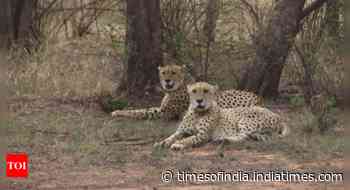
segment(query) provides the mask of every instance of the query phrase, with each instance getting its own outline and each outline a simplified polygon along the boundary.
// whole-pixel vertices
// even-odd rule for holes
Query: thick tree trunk
[[[290,50],[294,42],[294,40],[300,28],[300,16],[303,11],[305,0],[282,0],[277,2],[274,12],[266,29],[260,33],[256,41],[256,57],[255,64],[244,73],[239,86],[240,89],[245,89],[256,93],[265,97],[274,97],[278,96],[278,90],[281,74]]]
[[[1,43],[0,44],[0,48],[6,48],[9,44],[10,41],[13,37],[13,21],[12,23],[13,18],[11,12],[11,0],[5,0],[2,2],[2,6],[0,6],[0,39]]]
[[[33,0],[2,0],[0,8],[0,42],[1,40],[0,48],[7,48],[14,42],[21,43],[25,46],[30,46],[30,39],[32,34],[33,20],[33,16],[34,4]]]
[[[161,31],[160,4],[159,0],[127,0],[127,17],[128,21],[127,36],[127,54],[126,75],[124,79],[124,83],[122,86],[126,87],[129,96],[143,97],[145,95],[152,94],[159,82],[158,75],[158,71],[157,67],[162,64],[161,39]]]
[[[204,76],[200,76],[200,78],[207,82],[208,78],[208,73],[210,62],[211,45],[215,42],[215,35],[216,35],[215,31],[219,14],[219,8],[220,0],[208,0],[208,3],[206,13],[206,20],[203,29],[205,36],[206,44],[205,61],[202,67],[202,75]]]

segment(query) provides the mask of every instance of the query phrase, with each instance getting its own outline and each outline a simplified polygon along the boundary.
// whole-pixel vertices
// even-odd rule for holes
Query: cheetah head
[[[190,105],[192,109],[197,112],[203,112],[208,110],[212,107],[215,102],[215,94],[218,89],[218,86],[214,86],[204,82],[200,82],[187,86],[187,90],[190,96]]]
[[[161,85],[163,89],[164,90],[168,92],[175,91],[184,83],[185,75],[184,67],[176,65],[166,65],[168,66],[158,67],[159,71],[159,74]]]

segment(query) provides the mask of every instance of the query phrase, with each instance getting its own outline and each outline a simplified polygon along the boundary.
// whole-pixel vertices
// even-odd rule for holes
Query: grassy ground
[[[252,184],[237,183],[233,184],[201,184],[194,183],[178,186],[174,183],[167,184],[161,182],[160,174],[167,169],[186,171],[214,172],[223,170],[228,171],[244,169],[272,170],[278,168],[285,168],[292,171],[317,171],[321,170],[332,171],[342,171],[343,153],[345,138],[341,132],[333,132],[322,136],[317,133],[308,133],[303,129],[312,123],[304,108],[292,108],[281,105],[270,105],[271,108],[289,118],[289,122],[292,129],[291,135],[284,139],[276,139],[269,143],[246,142],[223,146],[211,144],[198,148],[177,153],[161,149],[154,149],[153,144],[171,134],[176,128],[176,122],[148,121],[131,121],[112,118],[98,109],[94,104],[84,105],[73,103],[64,103],[51,100],[38,100],[32,101],[17,101],[11,103],[11,119],[1,125],[1,139],[5,141],[8,146],[5,151],[23,151],[28,153],[30,158],[30,177],[26,180],[15,180],[1,181],[1,189],[111,189],[230,189],[234,188],[243,189],[341,189],[342,185],[308,183],[300,184],[265,183],[259,184],[258,188]],[[337,113],[338,120],[337,129],[344,127],[341,113]]]
[[[177,153],[153,148],[153,144],[171,134],[176,128],[177,122],[170,123],[158,121],[134,121],[114,119],[100,110],[97,105],[78,102],[62,101],[55,101],[54,97],[61,99],[95,97],[105,92],[114,92],[122,75],[124,54],[125,17],[113,10],[113,14],[100,19],[101,28],[108,24],[118,26],[116,39],[112,40],[109,33],[101,31],[82,38],[73,39],[56,36],[48,37],[38,51],[30,54],[26,51],[16,49],[0,57],[6,68],[0,70],[0,86],[3,81],[10,87],[9,96],[19,99],[10,101],[10,113],[6,122],[0,118],[0,156],[10,151],[28,152],[30,159],[30,177],[25,180],[8,180],[2,177],[5,165],[0,164],[0,190],[45,189],[57,190],[68,189],[76,190],[89,189],[205,189],[215,190],[229,189],[340,189],[342,185],[309,183],[297,184],[267,183],[258,185],[237,183],[233,184],[212,184],[208,185],[192,183],[175,187],[174,183],[169,184],[161,183],[161,173],[167,169],[187,171],[213,172],[222,170],[257,169],[266,169],[285,168],[292,170],[317,171],[317,170],[342,171],[345,140],[343,129],[346,116],[339,110],[334,113],[337,121],[334,132],[330,132],[325,135],[320,135],[311,113],[304,108],[304,101],[295,96],[289,103],[269,104],[272,109],[288,118],[292,132],[286,139],[277,139],[268,143],[245,142],[222,146],[211,144],[195,149]],[[254,49],[245,31],[255,30],[251,23],[251,19],[238,19],[245,15],[234,2],[227,1],[227,8],[221,14],[217,28],[217,43],[213,43],[210,70],[210,80],[224,88],[234,88],[244,65],[254,60]],[[324,49],[324,67],[328,72],[318,74],[330,81],[324,86],[329,87],[328,92],[333,92],[342,73],[343,67],[338,68],[329,53],[328,49]],[[289,88],[288,84],[300,83],[302,69],[299,62],[291,60],[285,67],[280,89]],[[189,48],[186,42],[184,51],[196,59],[187,61],[191,63],[198,62],[197,50]],[[34,101],[25,99],[37,97]],[[54,16],[54,21],[61,16]],[[271,9],[260,9],[267,12]]]

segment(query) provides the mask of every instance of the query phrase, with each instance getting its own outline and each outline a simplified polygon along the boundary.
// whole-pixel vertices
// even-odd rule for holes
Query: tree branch
[[[248,2],[245,0],[240,0],[240,1],[248,10],[251,15],[251,17],[252,15],[254,19],[259,28],[261,28],[261,24],[260,22],[259,15],[253,6],[254,5],[252,5]]]
[[[328,1],[330,0],[314,0],[308,7],[304,8],[304,9],[299,19],[301,20],[308,16],[309,15],[314,11],[320,8]],[[335,1],[337,0],[332,0]]]

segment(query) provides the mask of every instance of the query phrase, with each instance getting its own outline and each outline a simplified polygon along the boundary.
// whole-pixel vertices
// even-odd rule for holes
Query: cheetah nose
[[[166,83],[170,83],[171,80],[167,79],[165,81]]]
[[[198,99],[196,100],[198,104],[201,104],[203,101],[203,99]]]

